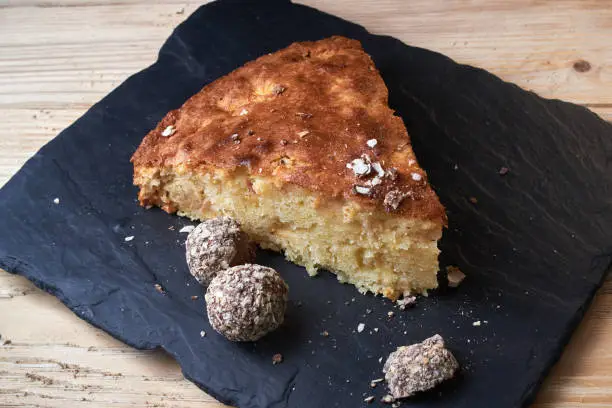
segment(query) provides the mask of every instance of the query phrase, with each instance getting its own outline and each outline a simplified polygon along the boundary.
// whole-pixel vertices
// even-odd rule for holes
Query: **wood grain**
[[[174,0],[151,2],[143,0],[87,1],[0,0],[0,116],[4,128],[0,140],[0,185],[4,183],[34,152],[130,75],[154,62],[159,48],[167,36],[199,3]],[[604,0],[495,0],[491,1],[461,0],[382,0],[309,0],[300,2],[357,22],[375,33],[393,35],[406,43],[442,52],[457,61],[479,66],[548,98],[557,98],[581,104],[612,122],[612,2]],[[129,407],[218,407],[222,406],[183,378],[177,365],[165,352],[133,350],[77,318],[55,298],[42,292],[26,280],[0,271],[0,406],[82,407],[107,407],[112,404]],[[612,341],[612,280],[608,280],[540,393],[534,408],[609,407],[612,403],[612,351],[608,346]]]

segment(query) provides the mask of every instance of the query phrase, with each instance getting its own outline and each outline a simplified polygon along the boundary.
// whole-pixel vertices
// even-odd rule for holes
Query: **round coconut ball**
[[[288,298],[288,286],[281,277],[274,269],[254,264],[247,264],[233,267],[219,272],[212,280],[208,287],[205,295],[207,311],[210,323],[215,330],[231,341],[255,341],[280,326],[283,322]]]
[[[201,223],[189,233],[186,242],[186,259],[191,274],[203,285],[208,285],[217,273],[232,266],[255,261],[256,246],[241,229],[239,223],[230,217],[225,216],[207,220]]]

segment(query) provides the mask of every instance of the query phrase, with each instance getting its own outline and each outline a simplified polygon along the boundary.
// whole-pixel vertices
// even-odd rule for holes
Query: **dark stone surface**
[[[414,398],[409,406],[438,407],[511,407],[527,405],[581,318],[612,259],[612,127],[584,108],[538,97],[477,68],[460,65],[439,54],[406,45],[392,38],[371,35],[359,26],[287,1],[255,2],[225,0],[202,7],[171,35],[153,66],[133,76],[37,153],[0,192],[0,267],[25,276],[60,299],[80,317],[136,348],[163,347],[179,361],[186,376],[220,400],[243,407],[358,407],[366,395],[384,396],[384,385],[370,390],[369,381],[382,376],[380,359],[400,345],[416,342],[440,332],[462,365],[461,376],[437,390]],[[374,59],[390,90],[390,103],[405,120],[417,154],[448,212],[450,224],[441,242],[443,265],[456,264],[469,276],[459,288],[419,299],[417,308],[386,317],[392,306],[387,300],[359,295],[352,286],[340,285],[329,273],[310,280],[303,269],[287,262],[278,254],[261,252],[259,262],[278,269],[291,286],[290,303],[284,327],[254,344],[231,344],[212,331],[206,320],[202,290],[186,269],[183,244],[186,235],[177,232],[188,221],[156,210],[144,210],[137,205],[129,158],[145,134],[169,110],[177,107],[204,85],[263,53],[275,51],[295,41],[320,39],[337,33],[360,40]],[[275,353],[282,353],[285,362],[273,366],[271,359]],[[361,321],[367,325],[363,334],[354,332]],[[166,294],[156,292],[154,283],[162,284]],[[511,169],[504,177],[498,173],[502,166]]]

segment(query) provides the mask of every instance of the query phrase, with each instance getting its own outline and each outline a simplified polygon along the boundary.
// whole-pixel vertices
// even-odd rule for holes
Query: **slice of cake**
[[[438,254],[437,244],[446,221],[445,211],[428,182],[425,171],[418,166],[403,121],[388,107],[388,91],[373,62],[357,41],[341,37],[333,37],[315,42],[295,43],[280,51],[260,57],[203,88],[180,108],[170,112],[144,139],[132,158],[135,184],[140,188],[139,199],[143,207],[158,206],[166,211],[200,220],[226,214],[235,218],[249,235],[263,247],[283,251],[288,259],[305,267],[311,275],[321,268],[334,272],[340,281],[353,283],[361,292],[370,291],[396,300],[401,294],[420,293],[437,286]]]

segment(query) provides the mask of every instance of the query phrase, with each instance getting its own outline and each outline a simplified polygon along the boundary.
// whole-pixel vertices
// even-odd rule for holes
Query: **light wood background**
[[[29,156],[131,74],[152,63],[161,44],[176,26],[199,4],[175,0],[152,2],[144,0],[0,0],[0,185],[4,184]],[[503,78],[546,97],[563,99],[587,106],[607,120],[612,120],[612,0],[495,0],[491,1],[461,0],[303,0],[307,4],[365,25],[371,31],[395,36],[410,44],[439,51],[458,61],[483,67]],[[22,278],[0,271],[0,407],[107,407],[111,405],[130,407],[221,407],[183,377],[177,364],[162,352],[138,351],[122,344],[77,318],[66,307]],[[608,280],[599,292],[594,303],[556,368],[547,380],[534,407],[611,407],[612,399],[612,280]]]

